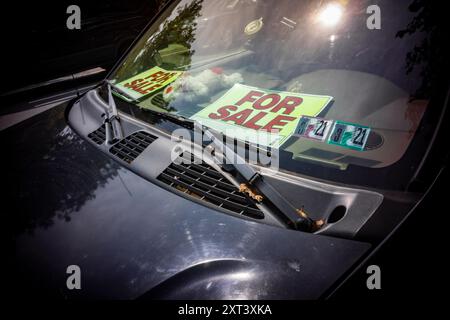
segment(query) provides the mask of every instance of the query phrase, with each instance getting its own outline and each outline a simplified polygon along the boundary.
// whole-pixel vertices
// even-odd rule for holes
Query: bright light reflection
[[[329,27],[337,25],[341,19],[343,14],[343,8],[340,4],[336,3],[331,3],[327,5],[319,12],[318,19],[322,24]]]
[[[230,275],[231,278],[237,280],[250,280],[248,279],[252,278],[252,274],[249,272],[238,272]]]

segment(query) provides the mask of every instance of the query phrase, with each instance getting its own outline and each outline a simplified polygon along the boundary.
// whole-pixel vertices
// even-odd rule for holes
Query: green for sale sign
[[[336,145],[354,150],[363,151],[367,142],[371,130],[369,127],[351,123],[340,121],[336,121],[334,124],[327,142],[330,144]]]

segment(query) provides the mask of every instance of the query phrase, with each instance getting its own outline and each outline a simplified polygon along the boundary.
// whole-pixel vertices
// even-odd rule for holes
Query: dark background
[[[124,1],[110,0],[86,1],[46,1],[35,2],[12,2],[2,5],[2,17],[1,22],[2,38],[1,43],[2,67],[0,95],[3,99],[13,96],[9,92],[31,85],[99,66],[108,71],[136,37],[163,5],[164,0],[128,0]],[[353,276],[335,295],[334,299],[389,298],[413,298],[420,299],[441,294],[433,289],[437,286],[445,290],[448,282],[446,270],[448,250],[445,246],[445,232],[447,217],[450,211],[447,207],[448,171],[446,169],[434,187],[414,213],[390,240],[370,259]],[[369,291],[366,287],[366,266],[371,264],[380,265],[382,274],[381,280],[382,290]],[[66,10],[71,3],[81,6],[81,30],[67,30],[66,25],[67,15]],[[31,91],[31,95],[42,94]],[[105,72],[98,77],[107,76]]]
[[[448,169],[445,169],[437,180],[436,183],[411,215],[400,227],[366,263],[337,291],[331,300],[365,299],[369,300],[374,299],[378,300],[387,299],[398,302],[405,299],[412,300],[420,300],[423,308],[428,300],[438,301],[444,298],[443,292],[449,283],[447,255],[448,250],[445,238],[449,212],[447,196],[449,176]],[[367,290],[366,281],[369,276],[366,272],[366,268],[373,264],[378,265],[381,270],[381,290]]]
[[[66,0],[58,1],[11,1],[2,6],[2,17],[1,21],[2,39],[3,72],[0,93],[6,93],[30,85],[53,79],[96,67],[100,67],[109,70],[162,6],[165,0],[104,0],[88,1],[84,0],[70,1]],[[69,30],[66,26],[66,20],[71,15],[66,13],[67,7],[72,4],[77,4],[81,9],[81,30]]]

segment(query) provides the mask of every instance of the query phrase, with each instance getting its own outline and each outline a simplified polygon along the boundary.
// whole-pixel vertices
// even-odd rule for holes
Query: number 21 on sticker
[[[326,120],[325,119],[302,116],[297,127],[296,134],[303,137],[316,140],[323,141],[325,140],[332,125],[332,121]]]
[[[365,147],[371,129],[368,127],[355,124],[336,121],[332,130],[332,132],[328,140],[328,143],[356,150],[363,151]]]

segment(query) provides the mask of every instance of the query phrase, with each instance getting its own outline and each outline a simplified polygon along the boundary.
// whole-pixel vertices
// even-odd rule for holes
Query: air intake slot
[[[253,201],[249,199],[243,194],[239,192],[238,188],[231,183],[219,172],[209,165],[196,159],[191,153],[186,152],[179,157],[185,160],[172,164],[168,167],[158,176],[158,180],[189,195],[235,213],[256,219],[264,219],[264,214],[256,206]]]
[[[158,138],[144,131],[138,131],[115,143],[109,150],[109,152],[120,159],[128,163],[130,163],[138,157],[151,143]]]
[[[106,139],[105,126],[103,125],[88,135],[88,138],[98,145],[100,145],[104,143]]]

